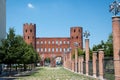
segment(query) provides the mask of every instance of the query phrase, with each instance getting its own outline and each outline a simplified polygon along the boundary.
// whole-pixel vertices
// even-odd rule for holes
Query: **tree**
[[[50,63],[50,58],[48,56],[46,59],[45,57],[45,62],[48,63]]]
[[[82,49],[78,48],[78,56],[84,55],[84,53]]]
[[[3,48],[4,47],[0,46],[0,63],[3,63],[3,59],[5,56],[5,54],[3,53],[5,53]]]
[[[7,38],[3,40],[2,41],[2,46],[0,46],[0,54],[1,52],[0,58],[0,62],[3,63],[7,64],[11,67],[11,64],[19,64],[23,63],[21,64],[35,63],[37,60],[38,62],[38,55],[31,45],[27,45],[21,36],[17,35],[16,37],[15,33],[14,28],[10,28],[9,31],[8,35],[7,33]],[[11,68],[10,69],[11,72]]]
[[[82,49],[78,48],[77,50],[78,52],[78,56],[85,55],[85,53]],[[72,58],[75,59],[75,49],[72,55]]]
[[[94,45],[92,49],[93,51],[97,51],[99,49],[103,48],[105,53],[105,56],[113,56],[113,39],[112,32],[108,37],[107,41],[106,42],[102,41],[101,42],[100,44],[96,45]]]
[[[15,51],[16,48],[15,43],[15,35],[14,28],[10,28],[9,30],[9,34],[7,34],[7,39],[2,40],[2,46],[1,47],[3,51],[1,52],[3,52],[1,58],[2,58],[1,62],[9,65],[10,67],[10,73],[11,71],[11,64],[15,63],[16,60],[14,59],[17,57],[15,53],[16,49]]]
[[[107,56],[113,56],[113,38],[112,33],[111,33],[108,38],[108,39],[106,43],[106,47],[105,54]]]

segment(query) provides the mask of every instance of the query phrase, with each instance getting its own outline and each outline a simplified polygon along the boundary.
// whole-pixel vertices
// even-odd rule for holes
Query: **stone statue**
[[[114,2],[109,5],[109,9],[110,7],[109,11],[111,12],[116,16],[120,11],[120,2],[119,2],[116,0]]]

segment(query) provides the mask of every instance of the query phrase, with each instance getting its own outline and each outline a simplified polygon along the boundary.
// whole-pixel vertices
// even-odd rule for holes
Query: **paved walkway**
[[[71,72],[61,67],[52,68],[48,67],[43,67],[45,68],[39,68],[39,70],[38,71],[33,73],[29,76],[20,77],[16,77],[11,79],[0,79],[1,80],[14,80],[12,79],[17,80],[98,80],[96,79],[95,79],[81,75]]]

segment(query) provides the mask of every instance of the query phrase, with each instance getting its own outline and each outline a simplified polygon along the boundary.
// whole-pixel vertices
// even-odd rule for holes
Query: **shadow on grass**
[[[33,75],[39,72],[37,71],[41,69],[33,69],[35,70],[28,71],[18,74],[14,75],[14,77],[24,77]]]
[[[30,71],[26,71],[13,74],[8,74],[0,75],[0,80],[14,80],[19,78],[20,77],[25,77],[33,75],[39,72],[37,71],[41,69],[42,68],[37,68]],[[12,73],[14,73],[13,71]]]
[[[14,80],[18,78],[7,77],[3,77],[5,78],[0,78],[0,80]]]

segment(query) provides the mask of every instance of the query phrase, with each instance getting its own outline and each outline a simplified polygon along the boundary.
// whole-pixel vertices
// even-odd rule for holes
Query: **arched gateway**
[[[30,24],[27,23],[23,25],[23,37],[26,43],[28,44],[32,44],[34,48],[35,48],[39,55],[41,56],[43,61],[47,58],[50,58],[51,64],[53,63],[56,64],[56,62],[57,58],[55,57],[61,57],[62,61],[63,61],[64,56],[68,53],[70,53],[70,49],[71,47],[72,51],[71,53],[72,53],[75,47],[74,44],[74,42],[76,42],[80,45],[77,46],[82,49],[83,49],[83,40],[82,31],[83,33],[82,27],[71,27],[70,30],[70,37],[52,37],[54,38],[48,37],[36,37],[36,24],[34,24],[30,23]],[[54,62],[52,62],[53,58],[55,58]],[[71,56],[73,54],[68,54]]]

